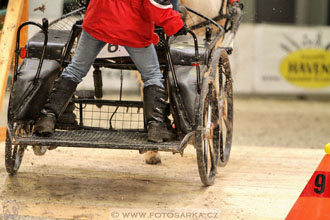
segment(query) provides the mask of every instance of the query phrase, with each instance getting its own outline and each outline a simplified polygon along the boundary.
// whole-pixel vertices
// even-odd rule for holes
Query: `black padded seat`
[[[192,42],[186,41],[182,41],[184,42],[180,42],[172,44],[171,45],[170,49],[174,65],[191,65],[195,60],[195,48]],[[200,58],[200,64],[202,65],[206,64],[208,59],[209,51],[205,46],[204,44],[199,44],[198,46],[198,50]]]
[[[48,32],[48,41],[46,50],[45,59],[61,59],[63,49],[65,46],[68,40],[70,34],[70,30],[57,30],[49,29]],[[43,32],[37,32],[27,43],[27,53],[28,51],[27,57],[30,58],[40,58],[44,42],[44,36]]]

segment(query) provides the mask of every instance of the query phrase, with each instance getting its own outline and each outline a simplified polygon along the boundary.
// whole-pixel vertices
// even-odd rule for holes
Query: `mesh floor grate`
[[[56,146],[71,147],[98,148],[121,149],[151,150],[178,152],[180,141],[173,141],[169,142],[157,143],[148,142],[147,138],[147,134],[143,132],[130,132],[120,131],[116,132],[112,131],[81,130],[75,130],[73,131],[57,131],[50,137],[40,137],[36,136],[26,137],[17,137],[15,143],[15,144],[26,145]]]

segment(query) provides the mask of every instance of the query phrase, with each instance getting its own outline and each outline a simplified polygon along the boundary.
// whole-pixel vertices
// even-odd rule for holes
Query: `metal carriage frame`
[[[142,153],[150,150],[163,151],[182,154],[189,143],[195,146],[200,178],[204,185],[213,185],[218,166],[225,166],[229,159],[232,141],[233,127],[233,100],[232,77],[228,56],[232,50],[231,45],[241,21],[242,13],[242,5],[235,1],[230,7],[227,14],[220,17],[227,20],[225,27],[191,9],[187,8],[189,12],[203,19],[202,23],[190,25],[189,37],[184,38],[184,45],[174,46],[171,38],[166,37],[163,31],[159,28],[154,29],[161,40],[156,46],[161,69],[164,75],[169,96],[169,113],[172,119],[169,124],[174,128],[177,135],[177,140],[160,143],[147,142],[146,128],[142,111],[143,101],[125,101],[121,99],[122,93],[122,85],[120,89],[120,98],[116,100],[103,99],[102,76],[101,68],[107,68],[125,70],[136,70],[134,63],[127,57],[117,57],[96,59],[93,65],[94,92],[78,91],[71,101],[75,104],[78,123],[73,127],[64,127],[59,124],[58,128],[50,138],[40,137],[33,134],[33,124],[42,105],[30,109],[25,106],[37,99],[45,101],[51,86],[44,86],[40,75],[45,74],[43,69],[44,59],[48,59],[59,64],[57,68],[59,72],[68,64],[76,41],[81,31],[81,21],[76,21],[67,35],[66,42],[61,51],[60,57],[50,57],[46,46],[49,39],[48,21],[44,19],[42,25],[32,22],[27,22],[21,25],[18,30],[15,64],[15,69],[9,102],[5,157],[6,171],[13,176],[18,171],[26,148],[31,145],[36,155],[43,155],[48,150],[58,147],[72,147],[122,149],[138,150]],[[30,82],[28,87],[21,85],[22,79],[16,80],[24,74],[24,64],[18,65],[19,54],[30,53],[19,47],[20,30],[27,25],[37,25],[41,30],[40,34],[44,36],[43,41],[36,56],[41,57],[38,65],[34,69],[37,73],[29,78]],[[180,84],[179,75],[188,72],[192,72],[195,79],[192,85],[188,86],[188,93],[182,90],[187,90],[187,86]],[[79,9],[49,24],[49,28],[61,20],[75,13],[83,13],[83,9]],[[205,27],[205,34],[201,40],[196,36],[195,29]],[[114,126],[118,121],[123,124],[129,121],[131,126],[118,129]],[[17,97],[18,86],[26,88],[21,97]],[[185,97],[193,91],[193,95],[187,102]],[[221,46],[216,46],[219,41],[228,42]],[[55,78],[46,80],[53,82],[58,75],[54,72]],[[113,117],[119,114],[121,108],[119,119]],[[210,24],[214,26],[216,30],[210,28]],[[107,111],[99,110],[106,107]],[[98,121],[96,126],[93,120]],[[35,93],[40,90],[45,92]]]

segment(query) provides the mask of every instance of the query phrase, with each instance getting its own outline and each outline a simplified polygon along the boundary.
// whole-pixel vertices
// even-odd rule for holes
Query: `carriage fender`
[[[38,82],[34,85],[35,74],[36,76],[37,68],[39,63],[39,59],[25,58],[19,69],[17,74],[17,78],[13,86],[12,92],[13,102],[11,108],[11,110],[17,120],[26,120],[35,119],[38,115],[43,105],[46,103],[47,97],[52,87],[55,80],[60,72],[60,67],[59,63],[55,60],[50,60],[44,59]]]
[[[188,114],[190,121],[194,123],[195,119],[195,103],[197,92],[196,94],[197,88],[197,77],[196,68],[192,66],[186,66],[176,65],[175,68],[176,73],[178,81],[179,91],[180,89],[180,94],[182,98],[183,104]]]

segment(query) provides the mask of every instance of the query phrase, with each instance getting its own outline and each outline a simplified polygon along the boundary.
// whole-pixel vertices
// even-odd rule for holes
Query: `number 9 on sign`
[[[321,174],[318,174],[315,179],[315,185],[314,192],[318,194],[322,194],[325,191],[326,179],[325,175]]]

